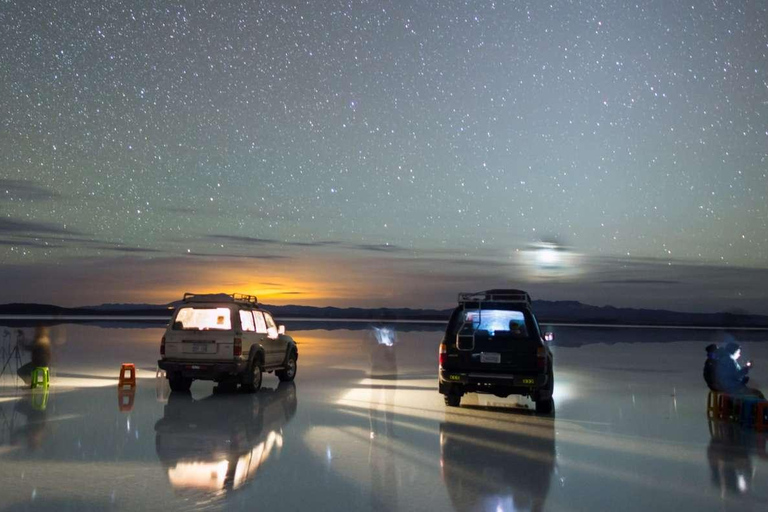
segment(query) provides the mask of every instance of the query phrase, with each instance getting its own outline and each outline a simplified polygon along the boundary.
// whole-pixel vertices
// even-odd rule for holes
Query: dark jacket
[[[703,377],[710,390],[715,391],[719,391],[716,381],[716,368],[718,363],[717,359],[718,355],[718,349],[717,345],[712,344],[706,347],[707,355],[703,370]]]
[[[715,373],[715,385],[718,391],[731,392],[735,392],[743,388],[746,383],[749,379],[747,375],[749,371],[748,367],[742,368],[737,361],[733,359],[727,351],[720,349],[716,358]]]

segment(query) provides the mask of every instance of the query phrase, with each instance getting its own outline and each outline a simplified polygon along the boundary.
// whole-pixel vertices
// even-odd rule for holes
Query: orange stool
[[[768,400],[762,400],[757,403],[756,410],[755,427],[757,431],[762,431],[768,430]]]
[[[118,407],[121,412],[131,412],[134,406],[135,394],[136,391],[135,388],[125,389],[120,388],[118,391]]]
[[[707,411],[708,417],[713,418],[718,418],[720,415],[720,399],[721,393],[713,391],[710,391],[708,395],[707,402]]]
[[[132,389],[136,387],[136,369],[134,363],[123,363],[120,370],[119,382],[118,383],[119,388],[122,388],[129,385]]]

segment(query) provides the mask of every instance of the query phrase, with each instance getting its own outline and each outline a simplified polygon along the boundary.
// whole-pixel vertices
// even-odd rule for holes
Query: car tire
[[[189,392],[192,383],[192,379],[183,377],[180,373],[172,373],[168,375],[168,379],[170,388],[173,392]]]
[[[535,402],[535,407],[536,413],[545,414],[551,414],[554,409],[554,401],[551,397],[547,399],[539,400]]]
[[[263,370],[259,361],[255,359],[249,370],[245,372],[241,386],[242,390],[248,393],[255,393],[260,389],[263,378]]]
[[[278,377],[281,382],[290,382],[294,380],[296,374],[297,368],[297,359],[295,354],[291,352],[286,361],[286,365],[283,369],[275,371],[276,376]]]
[[[461,395],[455,394],[447,394],[444,396],[445,404],[446,406],[455,407],[459,407],[460,405],[461,399]]]

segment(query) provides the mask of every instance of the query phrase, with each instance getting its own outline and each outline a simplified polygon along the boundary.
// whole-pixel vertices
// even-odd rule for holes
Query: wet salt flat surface
[[[705,344],[725,339],[723,333],[558,328],[556,343],[595,339],[602,343],[554,347],[556,416],[538,416],[526,399],[467,395],[459,409],[447,409],[436,389],[436,354],[441,332],[399,332],[395,347],[380,346],[368,331],[291,331],[300,350],[296,383],[282,386],[272,374],[265,378],[263,390],[254,395],[215,392],[212,382],[195,382],[191,397],[170,394],[164,379],[156,379],[156,359],[162,328],[106,328],[78,325],[58,326],[53,332],[52,385],[48,394],[27,390],[15,373],[15,355],[0,378],[0,510],[493,510],[768,510],[768,436],[725,423],[706,420],[706,390],[701,375]],[[743,357],[754,360],[753,384],[768,384],[768,334],[750,333]],[[134,395],[119,396],[116,385],[119,366],[132,361],[138,368],[138,387]]]

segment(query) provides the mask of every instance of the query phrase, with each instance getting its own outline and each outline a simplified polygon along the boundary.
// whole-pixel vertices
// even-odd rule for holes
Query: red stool
[[[136,369],[134,363],[123,363],[120,370],[119,382],[118,383],[119,388],[122,388],[129,385],[132,389],[136,387]]]
[[[757,431],[762,431],[768,430],[768,400],[762,400],[757,403],[756,410],[755,427]]]
[[[127,389],[119,388],[118,391],[118,407],[121,412],[131,412],[134,406],[135,395],[136,391],[135,388],[131,388]]]

